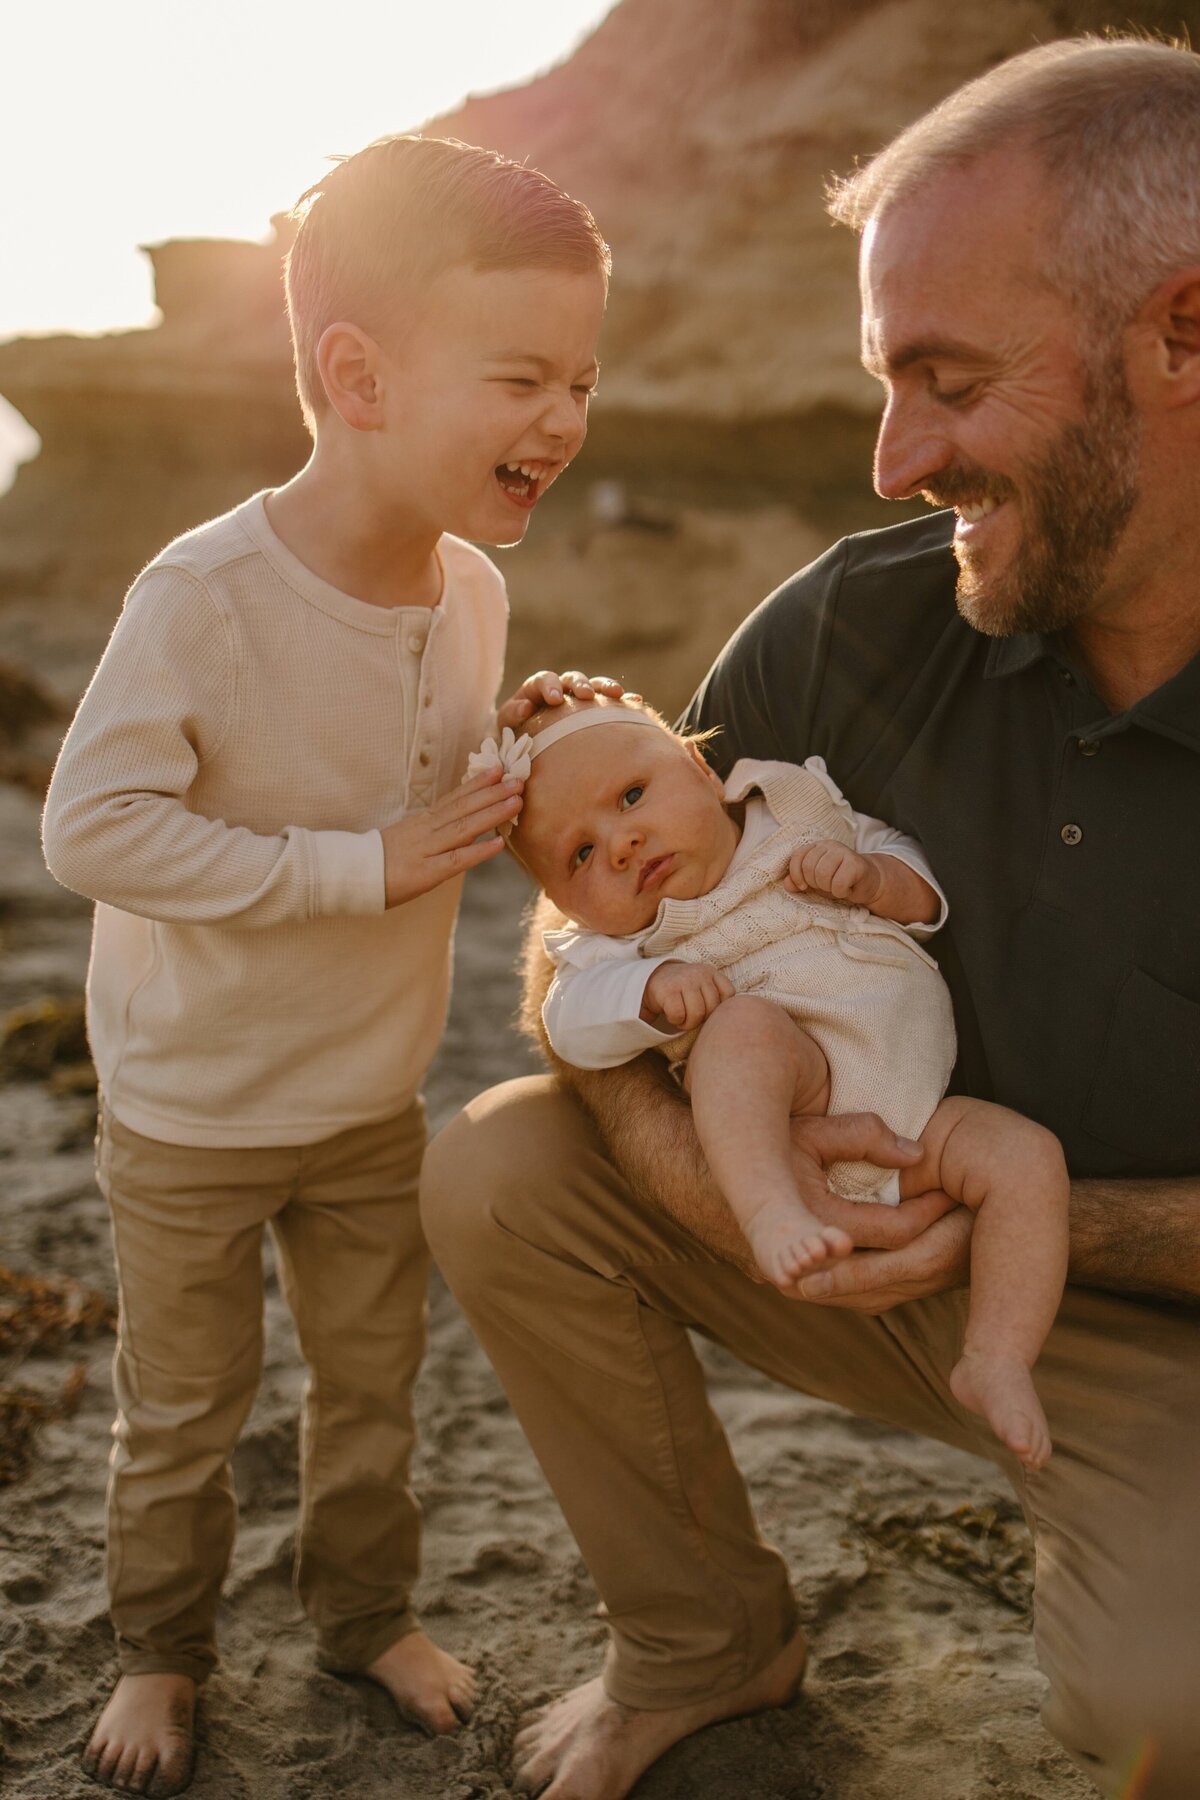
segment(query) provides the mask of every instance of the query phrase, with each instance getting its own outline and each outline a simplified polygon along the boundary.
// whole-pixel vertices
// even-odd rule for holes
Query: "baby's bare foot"
[[[799,1279],[818,1264],[849,1255],[854,1245],[848,1234],[838,1228],[825,1226],[795,1197],[790,1195],[761,1203],[745,1226],[746,1235],[760,1270],[775,1285],[785,1292],[795,1292]]]
[[[100,1717],[82,1757],[83,1770],[95,1780],[119,1791],[158,1800],[181,1793],[191,1783],[195,1760],[194,1722],[196,1683],[189,1677],[171,1674],[130,1674],[122,1676]]]
[[[959,1402],[986,1418],[996,1435],[1032,1473],[1042,1468],[1050,1457],[1052,1446],[1047,1420],[1035,1390],[1029,1368],[1017,1358],[992,1355],[976,1350],[967,1350],[951,1373],[950,1386]]]
[[[367,1677],[386,1689],[402,1716],[432,1734],[449,1734],[470,1717],[475,1700],[475,1677],[473,1671],[439,1648],[420,1630],[409,1633],[394,1643],[364,1671]]]

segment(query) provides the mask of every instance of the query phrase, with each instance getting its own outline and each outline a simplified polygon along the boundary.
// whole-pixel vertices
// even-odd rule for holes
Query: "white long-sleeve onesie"
[[[727,803],[747,800],[742,840],[724,877],[710,893],[693,900],[665,899],[648,929],[621,939],[572,926],[543,936],[556,973],[542,1013],[555,1053],[576,1066],[595,1069],[614,1067],[653,1047],[666,1050],[673,1060],[685,1057],[694,1037],[651,1026],[640,1017],[645,988],[653,970],[669,959],[702,962],[721,968],[739,992],[755,992],[782,1005],[820,1044],[830,1065],[831,1111],[877,1111],[897,1132],[918,1137],[944,1090],[954,1061],[955,1043],[949,996],[934,963],[916,941],[938,930],[947,916],[946,902],[919,846],[902,832],[852,809],[817,756],[803,766],[742,760],[724,787]],[[940,894],[940,914],[932,924],[903,926],[854,907],[788,892],[783,884],[791,854],[800,843],[832,837],[865,853],[893,855],[916,870]],[[896,1180],[863,1163],[832,1170],[833,1185],[860,1198],[896,1199]]]

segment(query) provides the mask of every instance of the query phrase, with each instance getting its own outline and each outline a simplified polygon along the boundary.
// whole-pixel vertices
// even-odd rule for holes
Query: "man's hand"
[[[800,1281],[803,1299],[874,1313],[967,1283],[969,1271],[969,1244],[974,1215],[940,1189],[919,1187],[925,1179],[925,1148],[893,1134],[875,1114],[796,1117],[792,1121],[793,1165],[802,1199],[823,1223],[843,1228],[858,1246],[849,1258]],[[896,1207],[847,1200],[827,1190],[825,1168],[843,1160],[861,1160],[906,1171],[901,1185],[919,1188]]]
[[[879,897],[883,888],[883,874],[875,857],[859,853],[837,840],[820,840],[798,847],[792,854],[785,883],[789,891],[797,893],[812,892],[842,903],[870,907]]]
[[[680,961],[667,961],[655,969],[645,987],[641,1012],[642,1020],[652,1024],[660,1016],[680,1032],[693,1029],[703,1023],[721,1003],[734,995],[734,987],[723,974],[711,966]]]
[[[625,691],[621,683],[613,678],[605,676],[586,677],[579,671],[556,672],[541,670],[527,677],[501,707],[498,714],[498,730],[511,727],[516,733],[538,707],[560,705],[566,693],[583,700],[588,700],[599,694],[609,699],[621,699]]]
[[[468,781],[431,808],[409,814],[381,832],[384,848],[385,904],[388,909],[406,902],[496,855],[503,847],[503,839],[497,836],[474,841],[517,815],[521,808],[523,782],[505,776],[499,765]]]

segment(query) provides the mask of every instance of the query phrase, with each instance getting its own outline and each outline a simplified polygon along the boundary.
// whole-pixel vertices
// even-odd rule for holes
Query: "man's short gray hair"
[[[831,186],[828,205],[834,218],[858,231],[919,192],[933,177],[973,164],[999,148],[1026,148],[1043,164],[1049,192],[1061,208],[1061,222],[1044,273],[1071,298],[1097,344],[1109,344],[1157,286],[1175,272],[1200,264],[1200,57],[1183,44],[1126,36],[1086,36],[1051,43],[1016,56],[961,88],[899,135],[869,163]]]

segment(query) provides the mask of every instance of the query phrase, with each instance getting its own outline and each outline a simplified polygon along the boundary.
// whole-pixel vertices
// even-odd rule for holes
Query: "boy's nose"
[[[574,392],[556,393],[543,418],[543,426],[551,436],[562,445],[565,458],[569,459],[577,453],[586,436],[586,405]]]

